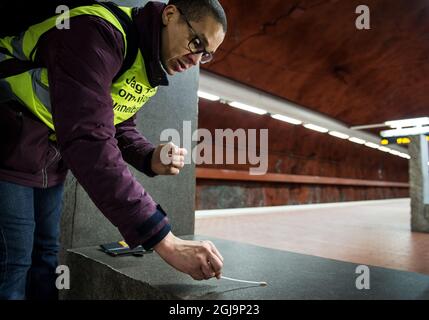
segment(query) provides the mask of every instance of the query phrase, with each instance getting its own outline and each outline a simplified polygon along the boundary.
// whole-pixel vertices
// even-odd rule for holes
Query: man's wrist
[[[153,249],[160,255],[162,256],[172,251],[174,247],[175,237],[171,231],[159,242],[159,243],[155,245]]]

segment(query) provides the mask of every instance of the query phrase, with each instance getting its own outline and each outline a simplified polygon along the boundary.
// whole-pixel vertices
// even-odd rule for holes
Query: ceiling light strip
[[[205,70],[201,70],[199,87],[200,91],[214,93],[223,101],[239,102],[241,106],[250,107],[259,114],[270,113],[272,117],[276,116],[280,120],[280,116],[287,117],[306,124],[310,124],[324,129],[323,132],[337,132],[351,137],[351,141],[357,143],[358,141],[363,145],[379,150],[380,137],[376,135],[369,133],[352,129],[345,125],[345,124],[334,119],[305,108],[290,101],[276,97],[226,78],[215,75]],[[404,154],[408,150],[402,146],[393,145],[388,150],[395,150]]]

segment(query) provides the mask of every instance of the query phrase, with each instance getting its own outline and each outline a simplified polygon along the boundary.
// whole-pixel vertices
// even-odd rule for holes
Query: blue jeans
[[[57,256],[59,249],[60,221],[63,189],[63,184],[45,189],[26,187],[11,183],[0,181],[0,300],[5,299],[15,300],[20,299],[58,299],[58,291],[55,285],[56,276],[55,272],[58,262]]]

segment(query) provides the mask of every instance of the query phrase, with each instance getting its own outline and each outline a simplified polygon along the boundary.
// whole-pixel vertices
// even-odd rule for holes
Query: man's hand
[[[185,164],[184,159],[187,154],[187,150],[183,148],[179,148],[171,142],[167,144],[162,144],[157,147],[154,152],[152,156],[151,163],[151,168],[156,174],[161,175],[178,175]]]
[[[220,279],[223,265],[223,258],[218,251],[212,242],[208,241],[187,241],[176,237],[170,232],[163,240],[154,247],[154,250],[169,264],[179,271],[190,275],[195,280],[209,279],[213,277]]]

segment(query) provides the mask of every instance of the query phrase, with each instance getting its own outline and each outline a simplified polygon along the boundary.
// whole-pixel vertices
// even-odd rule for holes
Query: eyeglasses
[[[213,53],[208,52],[205,47],[203,42],[197,34],[195,30],[193,28],[186,16],[181,9],[177,7],[177,8],[179,12],[183,17],[189,28],[194,35],[194,37],[188,44],[188,48],[192,54],[202,54],[201,60],[201,64],[205,64],[213,60]]]

